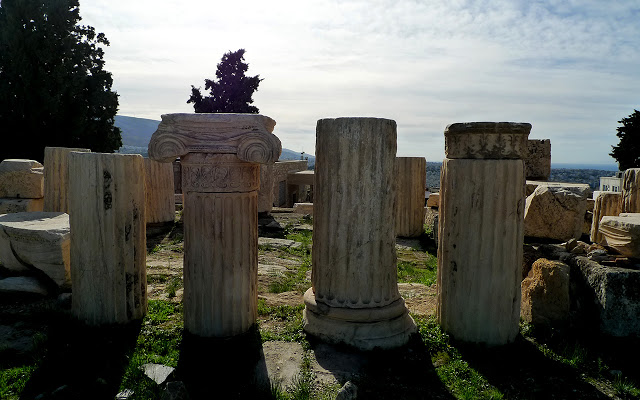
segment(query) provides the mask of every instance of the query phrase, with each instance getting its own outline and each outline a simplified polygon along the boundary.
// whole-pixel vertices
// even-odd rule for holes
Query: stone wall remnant
[[[312,286],[304,295],[304,331],[329,342],[342,343],[364,350],[398,347],[406,343],[416,327],[398,290],[395,245],[394,218],[394,201],[396,185],[394,174],[396,146],[396,122],[391,120],[376,118],[338,118],[318,120],[316,130],[316,150]]]
[[[490,345],[501,345],[514,341],[519,330],[524,228],[523,220],[525,183],[523,157],[526,153],[527,138],[532,126],[527,123],[497,123],[484,122],[451,124],[445,130],[446,157],[441,174],[438,245],[438,292],[437,319],[444,330],[459,340]]]

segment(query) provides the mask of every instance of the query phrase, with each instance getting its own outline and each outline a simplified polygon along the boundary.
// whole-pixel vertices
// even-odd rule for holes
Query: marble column
[[[273,164],[281,153],[280,141],[272,132],[276,122],[268,117],[255,114],[168,114],[162,116],[162,120],[149,145],[149,158],[162,162],[172,162],[176,157],[181,157],[182,179],[182,192],[184,196],[184,311],[185,329],[192,334],[203,337],[229,337],[244,333],[255,323],[257,316],[257,222],[260,164]]]
[[[443,330],[459,340],[490,345],[501,345],[514,341],[519,329],[521,268],[523,255],[525,190],[524,164],[521,158],[527,149],[527,138],[532,125],[525,123],[487,123],[460,123],[449,125],[445,131],[445,158],[441,174],[438,261],[438,291],[437,316]]]
[[[72,314],[90,325],[124,323],[143,318],[147,309],[146,274],[146,241],[144,164],[142,155],[135,155],[70,152],[69,157],[69,218],[71,237]]]
[[[407,237],[420,237],[424,232],[424,215],[426,180],[426,161],[424,157],[397,157],[396,160],[394,173],[397,186],[396,190],[395,213],[395,224],[396,236]]]
[[[174,184],[173,165],[168,163],[160,163],[150,159],[144,158],[145,170],[145,181],[146,189],[145,193],[146,203],[146,224],[152,224],[174,223],[175,215],[175,205]]]
[[[622,193],[618,192],[600,192],[595,201],[593,212],[592,224],[590,234],[590,240],[594,243],[601,243],[602,239],[602,235],[599,231],[599,223],[603,216],[618,216],[622,211]]]
[[[640,213],[640,168],[631,168],[624,171],[622,183],[622,206],[621,212],[628,213]]]
[[[68,213],[69,206],[68,193],[69,182],[68,159],[69,152],[90,152],[90,149],[78,148],[50,147],[45,147],[44,160],[44,211],[51,212],[61,212]]]
[[[391,120],[372,118],[339,118],[318,120],[316,132],[316,160],[315,175],[312,286],[304,295],[304,331],[329,342],[343,343],[365,350],[396,347],[405,344],[416,328],[398,291],[395,247],[394,208],[395,187],[394,168],[396,148],[396,122]]]

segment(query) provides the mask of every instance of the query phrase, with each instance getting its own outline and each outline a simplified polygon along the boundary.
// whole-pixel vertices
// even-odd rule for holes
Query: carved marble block
[[[551,170],[551,144],[549,139],[530,139],[527,143],[527,152],[525,158],[523,159],[525,166],[525,175],[526,179],[541,180],[545,181],[549,178]]]
[[[622,183],[622,208],[621,212],[630,213],[640,213],[640,168],[631,168],[624,171]]]
[[[372,118],[339,118],[318,120],[316,134],[316,161],[315,174],[312,287],[304,294],[304,331],[329,342],[340,342],[365,350],[376,348],[391,348],[404,345],[416,328],[398,291],[395,248],[394,203],[396,184],[394,173],[396,146],[396,122],[391,120]]]
[[[497,122],[472,122],[470,123],[456,123],[448,125],[445,130],[445,156],[450,159],[523,159],[528,151],[528,138],[531,128],[531,124],[527,123]]]
[[[438,293],[437,316],[443,329],[457,339],[464,341],[492,345],[502,345],[513,341],[519,332],[521,267],[523,255],[525,190],[524,163],[519,159],[488,159],[479,149],[477,154],[469,154],[470,159],[445,159],[441,173],[438,245]],[[482,123],[483,130],[500,132],[506,138],[517,136],[525,143],[530,124],[496,123],[494,130]],[[520,155],[519,151],[496,152],[495,147],[487,146],[487,155],[511,158]],[[456,145],[449,150],[454,154],[461,154],[458,144],[466,149],[467,144],[460,142],[448,142]],[[506,141],[506,148],[516,149],[519,147]],[[475,130],[471,128],[469,135],[474,135]],[[509,131],[510,126],[514,129],[513,136]],[[457,131],[455,135],[462,136],[463,132]]]
[[[153,224],[173,222],[175,218],[175,201],[173,175],[173,165],[170,163],[162,163],[146,158],[144,159],[145,171],[146,222],[148,224]]]
[[[419,237],[424,231],[424,212],[426,181],[426,159],[423,157],[397,157],[396,160],[394,173],[396,182],[395,221],[396,236],[407,237]]]
[[[590,237],[591,242],[601,244],[603,239],[602,235],[599,231],[599,224],[603,216],[618,216],[622,210],[622,193],[618,192],[600,192],[596,198],[594,207]]]
[[[71,274],[73,294],[72,299],[72,311],[75,316],[91,325],[123,323],[143,318],[147,309],[146,268],[145,178],[143,157],[139,155],[71,152],[69,156],[69,218],[71,233]]]
[[[68,158],[69,152],[90,152],[90,149],[78,148],[50,147],[45,147],[44,160],[44,211],[51,212],[61,212],[68,213],[68,189],[69,183]]]
[[[228,337],[244,333],[255,323],[257,316],[258,239],[257,234],[258,192],[260,184],[260,164],[273,164],[281,153],[280,141],[272,132],[276,122],[269,117],[253,114],[170,114],[162,116],[162,121],[150,141],[149,152],[150,158],[163,162],[170,162],[181,156],[185,255],[184,260],[184,311],[185,329],[193,334],[204,337]]]

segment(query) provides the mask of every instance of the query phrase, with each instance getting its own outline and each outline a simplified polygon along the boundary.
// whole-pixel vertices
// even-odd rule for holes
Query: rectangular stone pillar
[[[143,157],[139,155],[71,152],[69,156],[69,210],[71,243],[72,312],[78,318],[92,325],[123,323],[143,318],[147,309],[146,274],[145,177]]]
[[[45,147],[44,160],[44,211],[51,212],[61,212],[68,213],[69,208],[68,191],[69,183],[68,160],[68,156],[70,152],[90,152],[90,149],[78,148],[50,147]]]
[[[441,176],[439,219],[438,293],[437,316],[443,329],[458,340],[491,345],[501,345],[514,341],[519,329],[521,289],[520,290],[523,243],[525,192],[524,164],[521,159],[526,147],[531,124],[501,123],[467,123],[449,125],[445,131],[445,152],[447,157],[444,161]]]
[[[174,186],[173,165],[169,163],[160,163],[150,159],[144,158],[145,170],[145,184],[146,188],[145,192],[146,204],[146,224],[172,223],[175,218],[175,203]]]
[[[426,186],[426,159],[423,157],[396,157],[394,175],[396,182],[395,219],[395,226],[396,236],[407,237],[420,237],[424,232],[424,198]]]
[[[168,114],[162,116],[162,121],[148,144],[150,158],[162,162],[170,162],[181,156],[184,230],[184,324],[187,332],[202,337],[228,337],[243,334],[255,323],[257,316],[257,275],[258,269],[257,246],[257,222],[260,164],[274,164],[281,152],[280,140],[272,133],[276,122],[268,117],[255,114]]]

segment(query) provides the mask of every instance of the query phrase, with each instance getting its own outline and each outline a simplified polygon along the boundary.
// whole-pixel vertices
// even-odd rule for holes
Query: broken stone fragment
[[[60,287],[67,287],[70,283],[70,236],[69,217],[66,213],[52,212],[25,212],[0,215],[0,261],[5,268],[15,271],[29,271],[38,270],[45,274]]]
[[[36,161],[23,159],[5,159],[0,164],[0,197],[5,198],[44,198],[44,169],[43,165]]]
[[[535,190],[526,200],[524,223],[524,234],[529,237],[546,238],[559,240],[578,239],[582,234],[584,217],[586,209],[586,196],[577,193],[567,188],[548,186],[538,186]]]
[[[599,226],[599,231],[602,236],[602,244],[610,247],[627,257],[640,258],[640,215],[638,216],[604,216],[601,220]]]
[[[525,321],[536,324],[551,324],[564,321],[568,318],[570,306],[569,297],[569,273],[570,269],[568,265],[559,261],[553,261],[543,258],[536,261],[528,275],[522,282],[521,288],[522,292],[521,312],[521,316]]]

